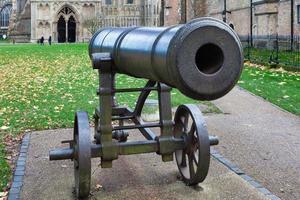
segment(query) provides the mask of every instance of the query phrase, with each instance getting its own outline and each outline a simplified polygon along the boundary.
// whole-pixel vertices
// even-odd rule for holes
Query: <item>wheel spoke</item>
[[[192,179],[195,175],[195,171],[193,161],[193,157],[191,154],[189,157],[189,166],[190,178]]]
[[[188,130],[189,114],[187,114],[183,117],[185,117],[184,120],[184,129],[185,127],[184,131],[187,132]]]
[[[186,154],[184,149],[182,152],[182,160],[180,165],[183,167],[186,167],[187,166],[186,161]]]
[[[198,166],[198,162],[196,158],[195,153],[193,153],[192,156],[192,158],[196,165]]]
[[[183,127],[184,129],[185,121],[185,117],[183,116],[179,118],[181,119],[179,120]]]
[[[194,121],[188,134],[189,135],[194,135],[195,129],[195,123]]]

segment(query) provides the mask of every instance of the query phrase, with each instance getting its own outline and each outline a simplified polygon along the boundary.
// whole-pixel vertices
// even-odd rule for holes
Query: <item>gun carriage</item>
[[[105,28],[98,31],[92,38],[89,48],[89,54],[92,61],[93,68],[99,71],[99,88],[98,92],[100,105],[95,111],[94,117],[95,123],[94,138],[92,142],[88,114],[84,112],[77,112],[75,116],[73,140],[63,142],[69,143],[70,147],[50,151],[50,160],[57,160],[70,159],[74,161],[75,186],[77,198],[87,198],[90,193],[91,167],[91,158],[101,157],[101,168],[111,168],[113,160],[117,159],[119,155],[125,155],[155,152],[161,156],[164,162],[173,161],[174,154],[183,181],[188,185],[194,185],[204,181],[208,172],[210,160],[210,145],[218,145],[218,138],[209,136],[201,111],[194,105],[182,105],[178,107],[173,120],[172,116],[170,90],[176,88],[188,97],[199,100],[213,100],[221,97],[230,91],[236,83],[242,71],[243,61],[242,48],[238,36],[228,25],[218,20],[210,18],[200,18],[183,25],[178,25],[170,27],[141,27],[119,28]],[[159,109],[159,122],[145,123],[140,116],[145,102],[151,91],[156,91],[158,95]],[[115,88],[115,76],[117,72],[135,77],[149,79],[144,88]],[[140,92],[136,105],[134,110],[116,104],[115,93]],[[137,129],[145,137],[146,141],[127,141],[128,130]],[[153,128],[159,128],[160,134],[154,133]],[[132,123],[125,123],[128,119]]]

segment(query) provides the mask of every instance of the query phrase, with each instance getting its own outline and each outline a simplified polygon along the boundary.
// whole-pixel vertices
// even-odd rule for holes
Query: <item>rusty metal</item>
[[[50,160],[61,160],[70,159],[74,161],[76,195],[80,198],[88,197],[90,188],[91,164],[91,158],[101,158],[101,168],[112,168],[112,161],[117,159],[119,155],[126,155],[155,152],[161,156],[164,162],[172,161],[174,152],[179,170],[185,183],[189,185],[194,185],[203,181],[207,175],[210,161],[210,146],[218,144],[218,137],[209,137],[201,112],[195,105],[182,105],[178,107],[174,120],[172,119],[171,100],[171,88],[175,87],[185,94],[195,99],[213,99],[224,95],[232,88],[241,72],[242,54],[239,41],[235,33],[226,25],[219,21],[208,18],[195,20],[185,25],[180,25],[167,28],[112,28],[100,30],[93,38],[90,45],[90,55],[92,59],[93,68],[99,71],[99,107],[95,109],[94,120],[94,142],[90,140],[89,124],[87,113],[81,111],[76,114],[73,140],[65,142],[70,144],[68,148],[58,149],[50,151]],[[159,121],[154,123],[145,123],[141,118],[142,109],[151,91],[157,92],[159,105]],[[115,73],[124,73],[136,77],[141,77],[149,79],[144,88],[115,88]],[[130,92],[140,92],[136,105],[133,110],[117,105],[115,94],[119,92],[123,93]],[[142,141],[127,141],[128,129],[137,129],[146,138]],[[222,61],[216,69],[215,60],[221,60]],[[198,55],[199,51],[205,55]]]

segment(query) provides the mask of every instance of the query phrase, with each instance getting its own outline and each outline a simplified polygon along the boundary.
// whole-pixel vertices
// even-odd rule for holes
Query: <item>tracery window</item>
[[[75,14],[73,10],[72,9],[68,7],[64,7],[59,13],[60,14],[67,15],[71,14]]]
[[[3,8],[2,9],[0,15],[0,27],[8,27],[9,25],[9,21],[11,13],[12,7],[11,5],[7,5]]]
[[[12,4],[12,0],[0,0],[0,6],[1,8],[5,6],[4,5],[8,4]]]
[[[300,24],[300,5],[297,5],[297,12],[298,24]]]
[[[112,0],[105,0],[106,5],[111,5],[112,4]]]

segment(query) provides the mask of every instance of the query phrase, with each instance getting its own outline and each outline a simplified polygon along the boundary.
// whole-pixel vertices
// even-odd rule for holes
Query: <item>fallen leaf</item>
[[[8,194],[8,192],[0,192],[0,197],[6,197]]]
[[[11,160],[12,156],[7,156],[6,158],[7,160]]]
[[[100,190],[103,186],[99,184],[96,184],[95,188],[96,190]]]
[[[0,129],[2,130],[6,130],[10,128],[7,126],[2,126]]]
[[[281,82],[277,84],[282,85],[286,84],[286,82],[285,82]]]

